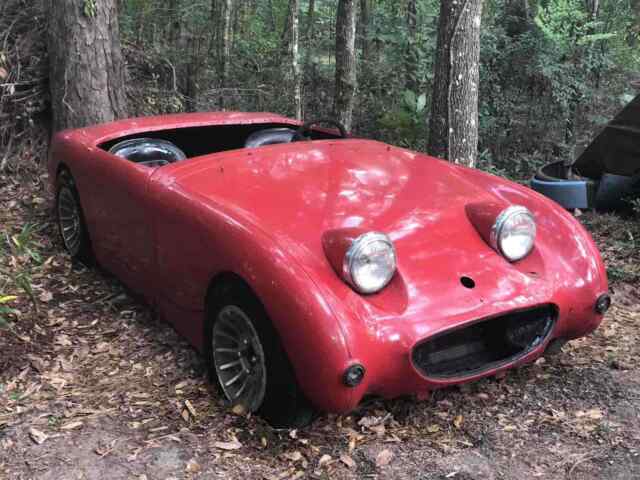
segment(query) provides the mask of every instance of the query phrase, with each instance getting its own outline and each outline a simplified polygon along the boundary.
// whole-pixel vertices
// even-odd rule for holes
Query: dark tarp
[[[573,166],[573,170],[582,176],[594,179],[600,179],[604,173],[625,176],[632,176],[640,173],[640,95],[638,95],[612,120],[576,160]]]

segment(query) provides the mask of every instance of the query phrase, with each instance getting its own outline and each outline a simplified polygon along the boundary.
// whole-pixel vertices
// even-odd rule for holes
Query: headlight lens
[[[502,254],[509,261],[514,262],[522,259],[530,253],[534,245],[536,233],[536,223],[533,215],[526,207],[520,206],[511,206],[502,211],[497,218],[492,230],[491,237],[492,247]]]
[[[392,242],[387,235],[375,232],[370,232],[360,236],[352,243],[345,256],[343,268],[344,277],[358,292],[366,294],[375,293],[383,289],[391,280],[396,270],[396,253]]]

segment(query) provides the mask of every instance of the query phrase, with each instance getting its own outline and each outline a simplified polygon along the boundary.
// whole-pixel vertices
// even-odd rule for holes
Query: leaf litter
[[[42,262],[31,271],[35,301],[22,291],[0,291],[19,313],[11,317],[11,333],[0,329],[0,450],[0,471],[10,478],[37,477],[46,469],[58,472],[60,478],[94,474],[91,466],[109,465],[110,473],[102,478],[208,477],[214,472],[230,478],[417,478],[427,471],[443,476],[462,471],[473,479],[475,462],[491,453],[493,473],[511,471],[515,477],[550,478],[569,472],[576,478],[614,477],[616,467],[638,473],[637,458],[640,453],[640,372],[640,298],[636,285],[640,255],[625,243],[631,237],[623,232],[637,227],[616,217],[602,220],[585,211],[580,218],[591,230],[610,269],[618,274],[612,284],[615,304],[602,327],[593,336],[570,343],[560,355],[515,371],[502,380],[488,379],[471,385],[434,392],[429,399],[419,402],[409,399],[369,400],[349,416],[323,415],[310,427],[296,430],[274,430],[239,407],[228,407],[207,379],[207,369],[199,355],[167,325],[112,278],[102,272],[73,264],[60,248],[47,205],[37,193],[47,179],[39,176],[26,183],[10,180],[0,187],[2,226],[10,238],[19,234],[25,223],[38,224],[33,240]],[[4,254],[0,255],[0,271],[18,267],[26,259]],[[534,463],[530,451],[539,452]]]

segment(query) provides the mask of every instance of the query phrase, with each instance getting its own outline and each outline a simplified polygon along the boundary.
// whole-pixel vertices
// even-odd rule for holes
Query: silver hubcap
[[[265,355],[256,330],[246,314],[237,306],[229,305],[220,310],[213,328],[212,339],[212,347],[215,370],[219,382],[227,399],[234,404],[241,404],[249,411],[255,412],[259,408],[263,401],[266,389],[266,376]]]
[[[79,208],[73,193],[68,187],[62,187],[59,193],[57,209],[61,235],[66,249],[73,255],[77,253],[80,247],[81,239],[81,224]]]

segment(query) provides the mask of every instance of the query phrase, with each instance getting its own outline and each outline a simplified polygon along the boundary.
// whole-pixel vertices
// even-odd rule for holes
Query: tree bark
[[[362,64],[367,64],[369,60],[370,45],[369,38],[370,15],[369,0],[360,0],[360,12],[359,33]]]
[[[121,53],[116,0],[108,0],[80,2],[72,0],[47,0],[49,16],[48,35],[51,102],[53,113],[53,127],[54,131],[110,121],[127,115],[123,58]]]
[[[224,0],[222,4],[221,21],[221,31],[219,37],[219,86],[220,90],[219,101],[219,106],[223,111],[225,107],[225,90],[227,83],[227,79],[230,62],[231,24],[231,16],[233,8],[233,4],[232,0]]]
[[[478,94],[479,74],[480,28],[482,8],[482,0],[442,0],[441,4],[437,45],[428,149],[431,154],[451,161],[469,166],[475,166],[478,143]]]
[[[405,61],[405,85],[406,89],[418,93],[417,65],[418,63],[418,56],[416,48],[417,20],[417,11],[416,0],[407,0],[406,20],[407,32],[407,42],[404,61]]]
[[[352,126],[353,111],[355,98],[355,92],[357,87],[355,47],[357,8],[356,0],[339,0],[336,22],[336,65],[334,111],[334,115],[345,127],[349,131]]]
[[[295,112],[297,120],[301,120],[303,116],[302,101],[302,79],[299,55],[299,16],[300,0],[290,0],[291,24],[290,58],[291,60],[292,78],[294,97]]]

